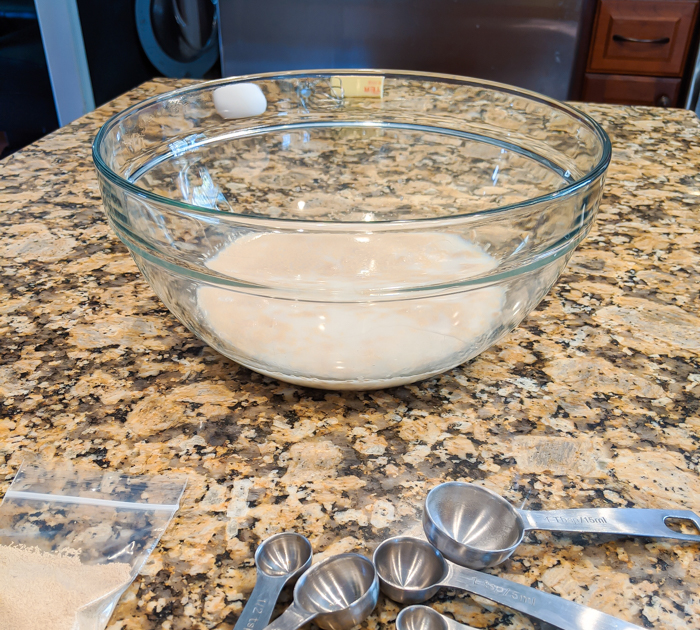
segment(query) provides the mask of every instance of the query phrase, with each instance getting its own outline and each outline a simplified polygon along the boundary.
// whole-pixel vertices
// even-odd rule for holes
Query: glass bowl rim
[[[416,71],[379,69],[315,69],[242,75],[201,82],[153,96],[137,103],[113,115],[102,125],[94,139],[92,147],[93,161],[98,172],[117,186],[136,196],[177,210],[221,218],[242,219],[249,223],[262,225],[280,222],[291,226],[297,224],[309,227],[338,226],[356,227],[380,226],[385,228],[392,226],[422,225],[463,220],[473,221],[572,196],[602,176],[608,168],[611,159],[612,147],[609,137],[600,124],[581,110],[560,101],[532,91],[497,82],[451,74]],[[118,174],[105,163],[99,153],[99,149],[107,134],[121,121],[158,102],[214,86],[293,77],[320,77],[330,75],[363,75],[433,80],[449,83],[489,88],[502,92],[513,94],[564,112],[590,128],[602,144],[602,152],[599,160],[583,177],[555,191],[512,204],[497,206],[476,212],[425,218],[358,221],[277,218],[261,215],[239,213],[202,207],[173,199],[145,190]]]

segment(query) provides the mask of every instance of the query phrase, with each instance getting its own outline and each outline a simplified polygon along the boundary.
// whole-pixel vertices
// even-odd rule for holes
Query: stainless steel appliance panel
[[[695,63],[691,71],[692,74],[686,98],[685,107],[694,111],[700,118],[700,51],[698,51]]]
[[[563,99],[569,95],[579,39],[583,0],[219,0],[220,38],[223,76],[260,72],[320,68],[379,68],[419,70],[459,74],[508,83]]]

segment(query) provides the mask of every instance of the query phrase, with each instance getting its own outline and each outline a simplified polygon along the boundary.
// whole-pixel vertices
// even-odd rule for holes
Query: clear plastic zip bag
[[[109,472],[84,471],[65,466],[48,469],[35,464],[25,465],[19,470],[0,506],[0,629],[25,630],[103,630],[122,594],[137,575],[176,512],[186,483],[186,479],[160,476],[132,476]]]

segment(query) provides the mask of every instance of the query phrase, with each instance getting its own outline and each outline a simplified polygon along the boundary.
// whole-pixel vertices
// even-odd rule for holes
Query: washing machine
[[[59,119],[63,124],[151,78],[158,76],[177,78],[215,78],[220,76],[217,10],[216,0],[35,0]]]

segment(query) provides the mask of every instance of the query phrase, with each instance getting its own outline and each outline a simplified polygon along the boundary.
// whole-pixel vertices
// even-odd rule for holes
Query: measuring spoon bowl
[[[568,600],[514,582],[457,565],[445,559],[439,551],[426,541],[408,536],[400,536],[383,541],[375,551],[373,558],[382,592],[394,601],[405,604],[415,604],[423,602],[434,596],[441,587],[455,588],[480,596],[518,611],[534,619],[542,621],[561,630],[641,630],[638,626]]]
[[[258,547],[255,554],[256,574],[256,584],[239,618],[234,626],[234,630],[262,630],[269,622],[280,593],[284,586],[295,579],[310,567],[312,559],[312,546],[306,537],[292,532],[285,532],[268,537]]]
[[[285,532],[267,538],[256,550],[255,561],[258,571],[270,577],[285,577],[290,580],[307,570],[311,563],[313,553],[311,544],[307,538],[299,534],[291,532]]]
[[[398,615],[395,622],[396,630],[477,630],[471,626],[460,623],[445,616],[430,607],[419,605],[412,605],[401,610]]]
[[[448,566],[440,552],[427,542],[412,537],[400,536],[385,540],[375,550],[373,560],[379,580],[381,591],[391,599],[402,604],[418,604],[430,599],[437,593],[448,574]]]
[[[423,527],[428,540],[453,562],[475,569],[496,566],[511,556],[528,531],[536,530],[652,537],[696,542],[700,542],[700,536],[677,532],[666,525],[667,519],[679,519],[692,522],[700,531],[700,517],[690,510],[662,510],[631,508],[592,508],[546,511],[519,510],[498,494],[480,486],[461,482],[448,482],[436,486],[427,494],[423,515]]]
[[[299,579],[294,590],[294,602],[283,614],[267,627],[267,630],[295,630],[313,620],[323,630],[347,630],[360,623],[369,616],[377,604],[379,589],[377,574],[373,563],[368,559],[358,554],[349,553],[333,556],[307,570]]]

